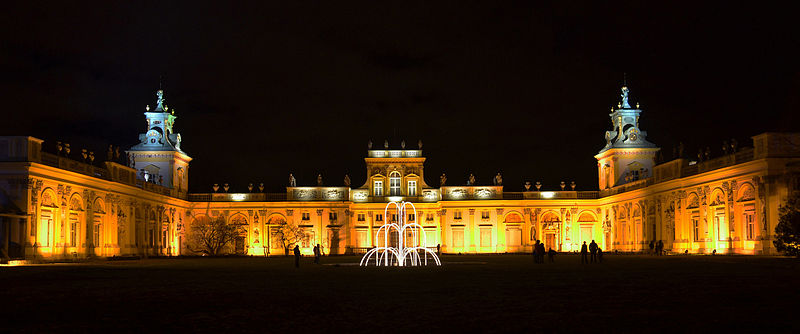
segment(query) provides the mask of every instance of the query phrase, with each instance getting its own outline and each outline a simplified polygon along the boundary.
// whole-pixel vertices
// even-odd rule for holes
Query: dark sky
[[[153,105],[161,76],[168,105],[177,111],[176,130],[183,135],[183,148],[192,158],[189,187],[195,192],[209,192],[212,183],[230,183],[235,190],[243,190],[249,182],[264,182],[270,192],[283,191],[289,171],[295,173],[299,184],[312,184],[320,172],[328,184],[339,184],[347,172],[358,187],[366,178],[363,160],[370,138],[379,146],[388,138],[393,148],[404,138],[411,148],[421,138],[426,158],[426,182],[438,186],[438,175],[446,171],[451,183],[463,183],[471,171],[485,185],[497,171],[503,171],[507,191],[521,191],[524,180],[542,181],[545,189],[556,189],[559,181],[577,181],[579,190],[596,190],[596,153],[604,146],[604,131],[610,130],[609,109],[619,101],[619,90],[626,72],[633,102],[642,103],[641,126],[669,159],[675,144],[682,140],[692,155],[702,145],[719,154],[722,140],[736,137],[743,146],[750,145],[750,136],[766,131],[797,130],[800,101],[800,46],[795,12],[779,4],[690,1],[580,2],[440,2],[432,3],[340,2],[261,1],[248,4],[185,2],[17,2],[5,4],[0,19],[0,88],[3,113],[0,134],[31,135],[44,139],[49,150],[58,139],[104,152],[109,143],[129,148],[138,142],[138,134],[145,131],[144,105]]]

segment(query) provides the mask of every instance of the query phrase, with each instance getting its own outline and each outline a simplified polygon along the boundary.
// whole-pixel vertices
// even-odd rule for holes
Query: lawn
[[[791,258],[728,256],[680,256],[658,257],[607,254],[603,264],[581,265],[576,255],[559,255],[555,263],[533,264],[530,255],[443,256],[443,267],[403,268],[365,268],[348,265],[313,265],[310,258],[304,258],[300,269],[293,268],[292,258],[200,258],[105,261],[76,264],[0,267],[2,326],[0,332],[148,332],[159,331],[206,332],[310,332],[325,333],[378,331],[383,332],[415,331],[514,332],[541,331],[582,332],[701,332],[797,332],[800,328],[797,315],[800,298],[800,261]],[[358,262],[357,257],[324,257],[323,264]]]

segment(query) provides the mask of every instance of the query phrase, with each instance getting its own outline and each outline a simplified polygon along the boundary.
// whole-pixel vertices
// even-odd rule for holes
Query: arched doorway
[[[560,241],[558,236],[560,231],[561,220],[558,214],[554,211],[550,211],[543,214],[540,220],[542,225],[541,232],[543,240],[542,241],[545,245],[545,249],[553,248],[555,250],[560,250]]]
[[[235,228],[236,234],[233,240],[233,253],[239,255],[243,255],[247,254],[247,224],[248,226],[247,218],[242,214],[236,214],[230,218],[230,222]]]
[[[504,220],[505,228],[505,237],[506,251],[511,252],[516,252],[522,250],[522,226],[524,222],[522,215],[516,212],[511,212],[506,215]]]

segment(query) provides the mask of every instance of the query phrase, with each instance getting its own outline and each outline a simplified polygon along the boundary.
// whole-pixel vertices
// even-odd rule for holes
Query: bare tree
[[[278,230],[278,232],[274,234],[275,241],[283,246],[285,254],[288,256],[290,249],[294,247],[298,243],[302,242],[307,236],[303,230],[303,229],[299,227],[293,223],[289,222],[283,222],[283,223]]]
[[[223,250],[234,240],[237,235],[236,226],[227,223],[224,217],[220,216],[213,219],[204,216],[195,220],[190,228],[190,232],[187,244],[187,248],[193,252],[214,256],[220,255]]]

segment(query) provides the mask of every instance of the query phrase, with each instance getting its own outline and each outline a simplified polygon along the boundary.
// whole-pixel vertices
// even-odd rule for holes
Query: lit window
[[[754,240],[755,238],[755,211],[746,211],[744,217],[746,232],[746,239],[749,240]]]
[[[454,214],[454,219],[458,220],[462,219],[462,216],[461,211],[455,211]]]
[[[359,213],[357,216],[357,221],[363,221],[361,222],[365,221],[365,214],[363,213]]]
[[[485,220],[486,220],[490,218],[490,214],[488,210],[486,210],[481,212],[481,218]]]
[[[93,236],[93,246],[96,247],[101,247],[101,231],[102,225],[97,223],[94,225]]]
[[[417,196],[417,182],[415,181],[408,181],[408,196]]]
[[[302,213],[302,220],[310,220],[310,213],[306,212]]]
[[[379,180],[375,180],[374,182],[373,195],[378,197],[383,196],[383,181]]]
[[[699,220],[697,217],[693,217],[692,220],[694,232],[694,240],[697,241],[700,239],[700,229]]]
[[[393,196],[400,196],[401,194],[400,188],[401,180],[400,173],[395,171],[391,173],[390,174],[390,179],[389,177],[390,187],[390,195]]]
[[[77,245],[77,235],[78,225],[77,221],[73,220],[70,223],[70,246],[72,247],[76,247]]]

